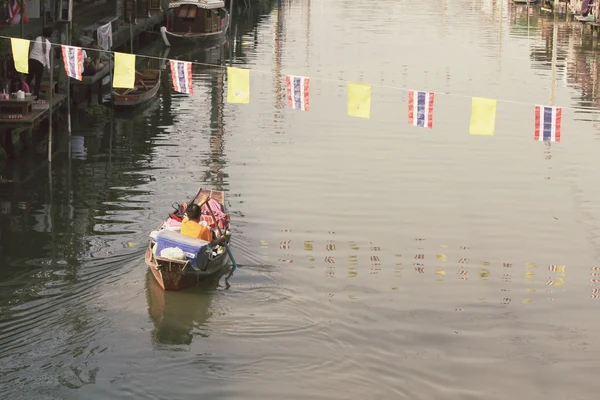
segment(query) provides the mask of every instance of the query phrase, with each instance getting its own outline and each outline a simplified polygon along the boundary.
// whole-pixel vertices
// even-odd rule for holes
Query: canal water
[[[63,136],[62,149],[48,169],[43,143],[3,167],[0,188],[0,397],[7,399],[132,399],[136,398],[275,399],[596,399],[600,386],[595,371],[600,354],[597,285],[600,275],[598,160],[598,56],[578,24],[504,1],[423,1],[352,2],[340,0],[297,0],[266,7],[238,20],[234,42],[209,51],[173,50],[167,56],[215,65],[194,66],[194,96],[173,93],[166,72],[159,98],[135,112],[76,116],[70,156]],[[142,259],[149,232],[165,217],[174,201],[187,201],[201,185],[223,190],[233,223],[233,253],[241,266],[229,277],[180,293],[163,293],[149,275]],[[546,144],[534,141],[534,104],[563,106],[561,143]],[[221,63],[251,68],[251,102],[247,105],[227,104]],[[407,89],[435,91],[434,129],[415,128],[407,123]],[[495,136],[469,135],[471,95],[498,99]],[[347,117],[346,85],[348,81],[373,84],[371,119]],[[285,74],[310,76],[310,112],[289,110],[285,96]]]

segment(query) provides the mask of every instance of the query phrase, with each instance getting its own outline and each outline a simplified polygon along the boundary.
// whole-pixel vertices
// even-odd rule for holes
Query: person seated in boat
[[[213,241],[213,234],[210,228],[200,223],[201,215],[201,211],[200,207],[196,204],[191,204],[186,211],[186,217],[182,220],[181,227],[181,234],[191,237],[201,239],[209,242]]]
[[[84,62],[84,69],[82,73],[83,76],[89,76],[94,75],[100,70],[104,68],[104,64],[101,62],[100,58],[96,56],[93,52],[90,52],[91,57],[88,57],[86,50],[82,50],[82,54]],[[90,46],[94,49],[95,42],[94,40]],[[83,47],[81,42],[78,42],[77,47]]]

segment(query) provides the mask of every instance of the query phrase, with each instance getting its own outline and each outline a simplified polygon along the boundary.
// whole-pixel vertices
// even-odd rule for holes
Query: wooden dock
[[[23,118],[19,119],[12,119],[0,117],[0,134],[2,134],[5,130],[10,129],[26,127],[32,127],[48,117],[50,110],[50,103],[46,102],[45,104],[33,104],[33,108],[30,113],[23,115]],[[66,99],[66,95],[54,93],[52,101],[52,108],[54,113],[58,111],[59,107]]]
[[[43,121],[49,118],[51,108],[53,116],[58,116],[60,107],[66,101],[66,95],[54,93],[52,100],[52,108],[49,103],[41,104],[34,104],[31,112],[22,116],[23,118],[15,119],[0,117],[0,146],[2,149],[0,153],[4,153],[6,156],[11,157],[17,154],[24,148],[32,147],[33,129]]]

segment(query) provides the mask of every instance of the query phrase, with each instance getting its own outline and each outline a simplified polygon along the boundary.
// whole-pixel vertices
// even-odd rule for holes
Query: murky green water
[[[65,152],[55,158],[49,175],[43,145],[2,169],[2,176],[19,182],[0,185],[0,384],[3,399],[193,398],[332,399],[394,398],[419,399],[595,399],[600,388],[595,371],[599,353],[596,284],[600,278],[597,169],[597,56],[576,22],[554,21],[535,8],[490,1],[373,2],[302,0],[287,3],[237,24],[234,64],[251,68],[251,105],[226,104],[222,68],[196,67],[193,97],[172,93],[167,75],[159,98],[136,113],[116,113],[114,117],[75,118],[71,160]],[[200,184],[225,190],[234,226],[234,253],[241,266],[232,277],[181,293],[163,293],[148,274],[142,258],[147,235],[168,212],[172,202],[188,199]],[[547,146],[533,140],[533,104],[563,105],[562,143]],[[499,100],[495,137],[469,136],[470,96],[495,97]],[[398,87],[436,91],[433,131],[407,125],[407,92]],[[370,121],[346,117],[346,80],[374,84]],[[286,74],[311,76],[311,112],[288,110],[284,82]],[[219,64],[228,60],[229,47],[203,52],[175,51],[168,56]],[[556,68],[552,70],[553,27],[557,27]]]

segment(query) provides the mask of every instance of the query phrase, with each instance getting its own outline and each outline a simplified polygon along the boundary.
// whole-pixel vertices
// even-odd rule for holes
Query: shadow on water
[[[213,295],[220,285],[219,283],[226,271],[224,270],[218,275],[208,280],[199,282],[196,287],[176,292],[164,291],[156,281],[149,270],[146,275],[146,297],[148,305],[148,314],[154,325],[152,333],[152,342],[156,345],[191,345],[194,336],[206,337],[211,334],[202,330],[211,315],[210,309]]]

